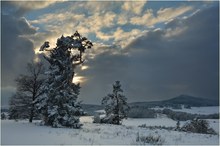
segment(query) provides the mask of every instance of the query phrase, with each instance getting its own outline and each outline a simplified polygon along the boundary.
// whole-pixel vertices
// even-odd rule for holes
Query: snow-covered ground
[[[219,135],[219,120],[217,119],[206,119],[209,123],[210,127],[213,128]]]
[[[194,114],[200,114],[205,115],[219,113],[219,106],[209,106],[207,107],[191,107],[191,109],[184,108],[180,109],[172,109],[171,107],[167,109],[170,109],[174,111],[184,112]],[[153,109],[158,110],[162,110],[165,108],[151,108]]]
[[[124,125],[128,126],[132,126],[136,125],[137,126],[145,124],[147,126],[162,126],[171,127],[175,127],[177,122],[171,119],[166,117],[161,117],[163,118],[132,118],[124,119],[122,123]]]
[[[40,121],[36,121],[33,123],[28,123],[28,121],[20,121],[16,122],[13,120],[2,120],[1,131],[1,144],[4,145],[42,145],[53,145],[76,144],[74,145],[85,144],[94,145],[105,144],[112,145],[116,144],[118,145],[122,144],[126,145],[131,144],[141,144],[140,142],[136,142],[137,136],[138,135],[141,137],[151,135],[160,135],[162,140],[162,144],[170,144],[174,145],[178,144],[183,145],[195,145],[193,144],[202,145],[218,145],[219,141],[219,135],[200,134],[181,132],[175,131],[161,130],[157,129],[153,130],[137,127],[140,125],[145,124],[151,126],[158,125],[171,126],[175,126],[176,122],[165,117],[158,118],[154,119],[127,119],[123,121],[122,125],[98,124],[92,123],[92,119],[91,115],[86,117],[81,117],[80,120],[84,125],[83,125],[82,129],[58,128],[53,128],[46,126],[41,126],[37,123]],[[209,120],[211,126],[217,128],[220,120]]]

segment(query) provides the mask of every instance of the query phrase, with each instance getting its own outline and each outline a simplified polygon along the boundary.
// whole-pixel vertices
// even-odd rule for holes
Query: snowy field
[[[112,145],[116,144],[118,145],[143,144],[136,141],[137,135],[142,136],[146,136],[153,135],[158,136],[160,135],[162,140],[162,144],[167,145],[177,145],[175,144],[184,145],[218,145],[219,141],[219,135],[202,134],[188,133],[184,132],[172,131],[162,129],[162,130],[157,129],[153,130],[137,127],[140,125],[145,124],[151,126],[157,125],[171,126],[175,126],[176,122],[168,118],[164,117],[152,119],[127,119],[123,121],[122,125],[98,124],[92,123],[92,119],[91,115],[86,117],[81,117],[80,120],[84,125],[83,125],[82,129],[58,128],[53,128],[46,126],[40,126],[37,120],[33,123],[28,123],[28,121],[20,121],[16,122],[13,120],[2,120],[1,131],[1,144],[4,145],[55,145],[76,144],[74,145],[85,144],[93,145],[106,144]],[[216,130],[219,124],[219,120],[209,120],[210,125]]]
[[[212,114],[219,113],[219,106],[210,106],[206,107],[191,107],[191,109],[181,108],[183,109],[172,109],[171,107],[167,109],[170,109],[174,111],[184,112],[194,114],[198,114],[207,115]],[[166,108],[164,108],[151,108],[157,110],[162,110]]]
[[[121,124],[128,126],[132,126],[136,125],[136,126],[145,124],[147,126],[162,126],[171,127],[175,127],[177,122],[169,118],[163,117],[161,118],[130,118],[123,120],[123,123]]]

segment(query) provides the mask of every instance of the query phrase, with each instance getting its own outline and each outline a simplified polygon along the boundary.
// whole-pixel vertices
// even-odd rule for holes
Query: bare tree
[[[17,91],[16,93],[12,98],[10,102],[10,109],[11,113],[10,114],[16,113],[18,117],[22,112],[25,112],[21,110],[23,109],[26,110],[27,114],[28,112],[29,122],[32,122],[34,116],[36,111],[35,106],[36,102],[34,102],[36,98],[42,95],[43,93],[42,87],[43,87],[44,80],[43,76],[44,72],[44,68],[42,63],[36,63],[32,62],[27,64],[27,73],[29,73],[25,75],[23,74],[21,75],[15,80],[17,85]]]
[[[18,91],[11,97],[10,101],[9,106],[10,104],[9,113],[9,119],[28,119],[30,114],[30,103],[32,102],[30,97],[27,96],[21,92],[18,92]]]

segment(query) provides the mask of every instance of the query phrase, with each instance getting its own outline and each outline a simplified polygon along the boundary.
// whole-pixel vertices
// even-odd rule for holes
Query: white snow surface
[[[191,109],[184,108],[180,109],[174,109],[170,107],[167,108],[170,109],[174,111],[184,112],[194,114],[198,114],[207,115],[212,114],[219,113],[219,106],[210,106],[206,107],[191,107]],[[164,108],[151,108],[157,110],[162,110],[166,108]]]
[[[68,145],[87,145],[85,144],[94,145],[129,145],[133,144],[138,145],[142,144],[136,141],[137,135],[141,136],[156,135],[160,135],[163,141],[163,145],[196,145],[218,145],[219,141],[219,135],[202,134],[190,133],[174,131],[163,130],[157,129],[153,130],[137,127],[140,125],[145,124],[151,126],[158,125],[171,126],[175,126],[176,122],[165,117],[153,119],[127,119],[123,121],[122,125],[98,124],[92,123],[93,117],[91,116],[80,117],[80,121],[84,124],[81,129],[61,128],[54,128],[47,126],[40,126],[38,121],[34,121],[34,123],[29,123],[25,120],[17,122],[13,120],[1,120],[1,144],[4,145]],[[212,127],[218,128],[219,120],[209,120]]]
[[[143,125],[143,124],[147,126],[162,126],[171,127],[175,127],[177,122],[169,118],[165,117],[160,117],[162,118],[132,118],[124,119],[122,123],[124,125],[128,126],[132,126],[137,125],[135,126]]]

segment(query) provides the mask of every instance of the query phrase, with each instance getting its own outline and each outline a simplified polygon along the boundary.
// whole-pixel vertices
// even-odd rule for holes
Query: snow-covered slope
[[[40,126],[36,120],[35,123],[29,123],[26,121],[21,121],[17,122],[10,120],[2,120],[1,135],[1,145],[35,145],[33,144],[41,145],[52,145],[59,144],[57,145],[70,144],[77,144],[75,145],[84,144],[92,144],[96,145],[103,144],[108,144],[112,145],[117,144],[122,144],[126,145],[131,144],[141,144],[136,141],[138,135],[141,137],[151,135],[160,135],[163,143],[161,144],[179,144],[184,145],[188,144],[193,145],[195,144],[200,145],[209,145],[213,144],[218,145],[219,141],[218,135],[201,134],[189,133],[175,131],[161,130],[157,129],[153,130],[138,127],[139,124],[149,123],[149,125],[157,125],[156,122],[149,119],[128,119],[122,123],[125,125],[122,125],[96,124],[92,123],[92,117],[83,117],[79,120],[85,125],[81,129],[59,128],[53,128],[45,126]],[[172,126],[169,124],[176,124],[171,121],[167,121],[167,126]],[[163,118],[165,119],[161,119],[161,124],[164,121],[170,119]],[[219,124],[219,120],[215,120],[215,123]]]

